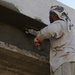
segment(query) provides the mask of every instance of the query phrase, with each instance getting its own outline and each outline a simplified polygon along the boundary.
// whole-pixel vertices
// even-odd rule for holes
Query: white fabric
[[[75,75],[75,62],[67,62],[69,63],[65,63],[60,66],[54,73],[52,71],[50,75]]]
[[[65,8],[61,7],[63,6],[56,5],[55,6],[51,6],[50,11],[52,11],[56,13],[60,19],[64,20],[64,22],[65,20],[68,25],[68,30],[71,28],[69,27],[73,25],[68,15],[68,13]]]
[[[74,27],[72,26],[70,31],[68,31],[68,26],[66,22],[61,20],[58,20],[56,21],[44,28],[43,28],[39,34],[42,36],[46,36],[44,37],[46,38],[50,37],[51,48],[50,49],[50,64],[54,72],[61,64],[62,64],[66,62],[68,62],[75,61],[75,35],[72,28]]]
[[[68,16],[68,12],[66,11],[67,10],[62,7],[63,6],[56,5],[55,6],[51,6],[50,11],[52,11],[56,13],[59,17],[61,19],[65,20],[66,16],[67,14]]]

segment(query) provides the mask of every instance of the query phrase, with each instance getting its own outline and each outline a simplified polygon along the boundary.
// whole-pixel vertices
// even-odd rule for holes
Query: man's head
[[[60,19],[56,13],[52,11],[50,11],[49,15],[50,13],[49,17],[50,23],[54,23],[53,22]]]
[[[51,23],[52,23],[57,20],[62,19],[64,20],[67,14],[67,13],[63,7],[58,5],[54,5],[56,6],[51,6],[49,14],[49,18]]]

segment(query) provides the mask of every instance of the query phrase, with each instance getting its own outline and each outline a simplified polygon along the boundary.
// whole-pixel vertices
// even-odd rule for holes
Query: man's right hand
[[[36,47],[40,46],[40,41],[39,40],[35,38],[34,40],[34,44]]]

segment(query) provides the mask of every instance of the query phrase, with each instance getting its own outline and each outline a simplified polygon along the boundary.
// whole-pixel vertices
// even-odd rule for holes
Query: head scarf
[[[64,7],[57,5],[53,6],[51,6],[50,11],[55,12],[58,16],[59,18],[65,21],[66,21],[66,22],[68,26],[68,30],[71,30],[71,26],[73,25],[71,22],[70,17],[69,19],[68,12],[67,13],[66,9],[64,9]]]

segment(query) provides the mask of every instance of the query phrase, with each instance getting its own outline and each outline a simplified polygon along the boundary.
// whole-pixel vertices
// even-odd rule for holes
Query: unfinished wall
[[[49,64],[47,60],[44,60],[44,57],[40,56],[35,53],[31,52],[28,52],[26,49],[25,51],[20,49],[21,48],[14,47],[13,45],[13,47],[10,45],[5,44],[5,43],[0,41],[0,75],[47,75],[45,74],[49,75]]]
[[[19,29],[14,27],[0,22],[0,75],[47,75],[45,74],[49,75],[50,74],[49,70],[50,72],[49,67],[49,41],[47,40],[44,41],[42,47],[44,47],[44,50],[42,51],[40,51],[36,48],[34,48],[33,40],[35,36],[32,36],[34,35],[24,33],[23,31]]]
[[[38,51],[38,49],[34,47],[33,40],[33,39],[36,37],[30,34],[24,34],[26,33],[21,30],[17,28],[13,27],[12,26],[1,23],[0,24],[0,41],[4,41],[6,43],[19,47],[19,48],[28,50],[39,53],[39,54],[44,55],[47,57],[48,57],[49,53],[49,46],[50,48],[49,44],[49,40],[47,40],[41,43],[45,43],[43,44],[42,45],[43,51]],[[47,44],[49,45],[46,45]]]
[[[49,24],[49,18],[48,15],[49,17],[49,12],[50,6],[55,5],[60,5],[66,8],[69,14],[69,15],[74,23],[75,25],[75,17],[74,16],[75,10],[61,3],[56,0],[1,0],[4,1],[9,2],[13,4],[14,4],[14,5],[20,12],[33,18],[37,18],[35,17],[42,19],[43,22],[47,24]]]

